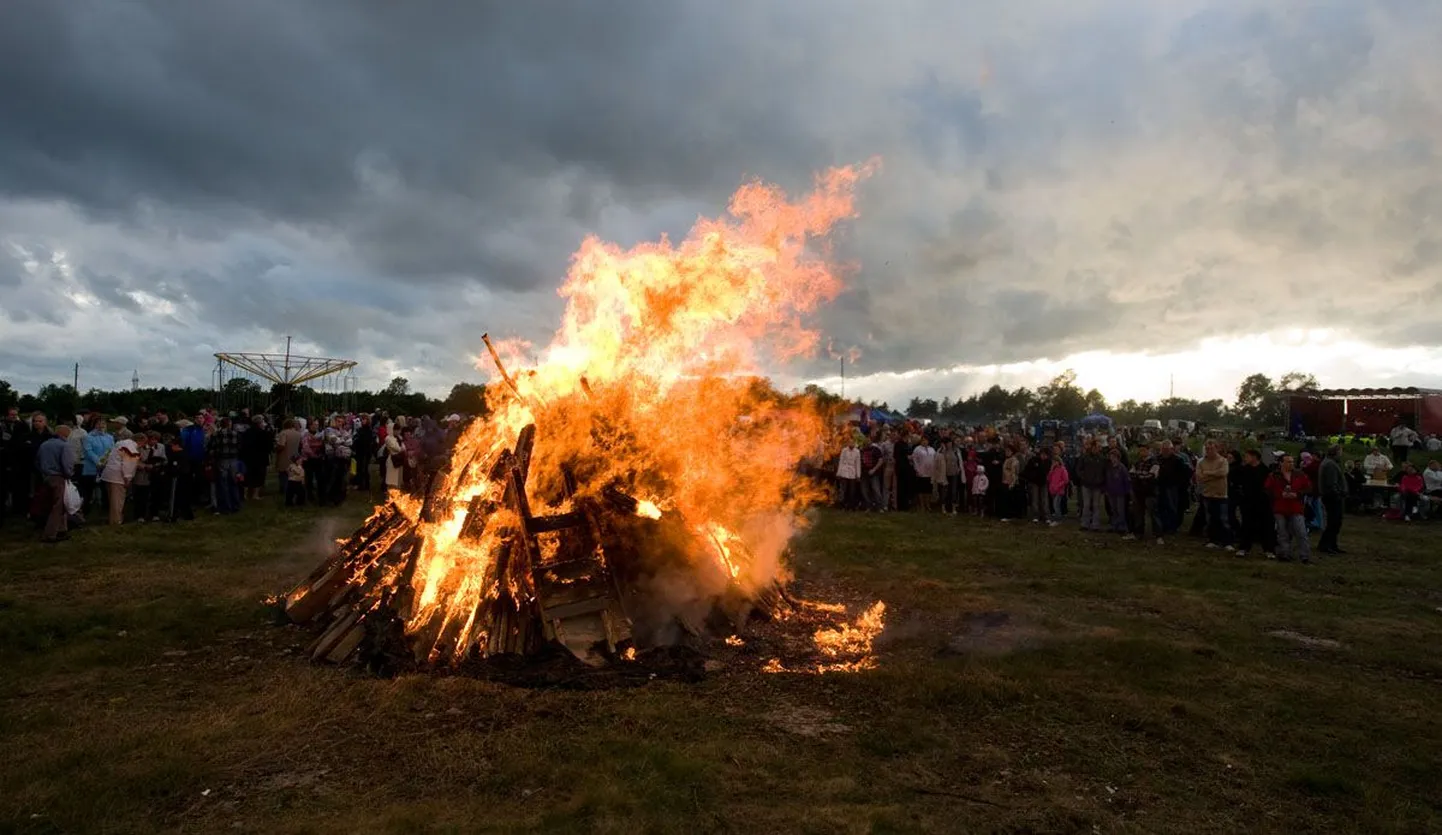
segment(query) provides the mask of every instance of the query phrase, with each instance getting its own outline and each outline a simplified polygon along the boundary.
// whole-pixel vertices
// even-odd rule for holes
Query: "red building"
[[[1421,434],[1442,434],[1442,391],[1407,387],[1403,388],[1367,388],[1322,390],[1293,394],[1288,399],[1288,430],[1294,434],[1322,436],[1344,433],[1367,435],[1385,434],[1393,427],[1399,415]]]

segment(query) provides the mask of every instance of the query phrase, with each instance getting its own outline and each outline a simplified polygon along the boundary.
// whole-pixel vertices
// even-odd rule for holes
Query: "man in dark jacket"
[[[1052,455],[1048,448],[1041,446],[1022,468],[1021,478],[1027,489],[1028,512],[1034,522],[1046,521],[1049,514],[1048,478],[1051,469]]]
[[[1246,556],[1254,544],[1260,546],[1266,555],[1275,552],[1275,530],[1270,498],[1266,490],[1266,482],[1270,472],[1262,463],[1260,451],[1249,448],[1243,455],[1242,463],[1232,483],[1237,494],[1233,499],[1237,504],[1239,519],[1237,546],[1237,556]]]
[[[1184,509],[1183,499],[1191,481],[1192,471],[1186,459],[1177,454],[1174,444],[1170,441],[1164,441],[1161,446],[1161,453],[1157,463],[1159,468],[1156,485],[1158,513],[1163,524],[1165,533],[1169,535],[1174,534],[1179,530]]]
[[[1345,553],[1339,546],[1338,539],[1343,520],[1343,514],[1348,487],[1340,462],[1341,446],[1334,445],[1327,450],[1321,462],[1319,470],[1319,492],[1325,519],[1325,525],[1319,543],[1319,552],[1330,554],[1340,554]]]
[[[1077,459],[1075,466],[1076,480],[1080,483],[1081,501],[1081,530],[1102,532],[1102,506],[1105,502],[1107,480],[1108,460],[1095,439],[1089,438],[1085,441],[1082,453]]]
[[[999,438],[993,437],[988,442],[986,448],[978,455],[978,462],[985,472],[989,483],[989,488],[985,498],[987,506],[984,511],[992,518],[1005,518],[1005,512],[1009,510],[1008,501],[1003,483],[1003,469],[1006,457]]]
[[[352,450],[356,473],[352,480],[355,487],[368,493],[371,489],[371,468],[377,446],[376,435],[369,414],[361,414],[358,425],[352,435]]]
[[[28,443],[29,427],[21,420],[15,407],[10,407],[0,425],[0,521],[3,521],[8,506],[11,513],[22,518],[28,513],[32,474],[33,454]]]

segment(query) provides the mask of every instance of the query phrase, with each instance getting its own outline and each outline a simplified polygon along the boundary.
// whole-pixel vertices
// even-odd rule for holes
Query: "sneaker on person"
[[[1164,540],[1161,536],[1156,539],[1156,544],[1159,545],[1165,545]]]
[[[1132,541],[1136,539],[1136,537],[1130,533],[1126,533],[1121,537],[1123,541]]]
[[[1050,527],[1057,527],[1060,523],[1056,521],[1048,521],[1047,524]]]
[[[1208,549],[1214,549],[1218,547],[1215,543],[1211,542],[1207,542],[1204,547]]]
[[[1225,546],[1224,545],[1224,550],[1228,552],[1233,552],[1236,550],[1233,546],[1229,545]]]

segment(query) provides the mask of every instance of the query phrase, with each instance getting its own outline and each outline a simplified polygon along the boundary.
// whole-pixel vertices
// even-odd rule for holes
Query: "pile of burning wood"
[[[609,483],[593,496],[581,494],[570,467],[560,474],[570,511],[534,516],[526,488],[537,432],[528,424],[514,447],[488,463],[468,462],[455,478],[434,477],[422,504],[393,500],[380,508],[307,578],[284,597],[285,614],[292,623],[319,627],[319,636],[309,648],[312,660],[339,663],[355,660],[377,670],[454,666],[486,657],[533,654],[552,641],[592,666],[635,656],[635,652],[706,636],[725,637],[742,631],[753,616],[767,619],[790,607],[780,583],[774,582],[752,594],[737,581],[737,561],[746,559],[744,542],[721,530],[703,531]],[[438,510],[455,502],[444,486],[468,483],[474,467],[485,469],[491,490],[472,496],[453,548],[483,548],[489,553],[485,572],[475,580],[493,593],[477,595],[470,611],[427,605],[415,574],[426,554],[426,528],[437,524]],[[680,585],[718,591],[679,604],[667,591]]]
[[[561,646],[591,666],[708,636],[734,638],[751,619],[787,613],[783,554],[817,488],[798,475],[795,463],[811,453],[828,428],[817,411],[775,392],[759,375],[763,367],[815,350],[820,337],[802,322],[841,287],[811,241],[852,213],[852,190],[862,171],[837,168],[818,177],[815,192],[793,203],[771,185],[748,183],[732,199],[729,218],[699,220],[685,241],[641,244],[629,251],[587,238],[559,291],[568,301],[557,337],[539,354],[522,344],[494,345],[483,336],[500,384],[487,387],[488,415],[463,433],[446,470],[434,476],[420,497],[395,498],[381,508],[284,600],[287,617],[318,630],[311,657],[336,663],[357,660],[381,669],[459,668],[478,659],[530,657]],[[855,663],[835,648],[868,647],[881,622],[879,608],[855,626],[815,635],[830,668]]]

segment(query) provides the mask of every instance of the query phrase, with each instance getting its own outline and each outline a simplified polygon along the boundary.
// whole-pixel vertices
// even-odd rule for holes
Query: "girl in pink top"
[[[1067,492],[1070,479],[1068,471],[1060,457],[1054,457],[1048,476],[1048,489],[1051,512],[1048,526],[1058,526],[1063,515],[1063,505]]]

